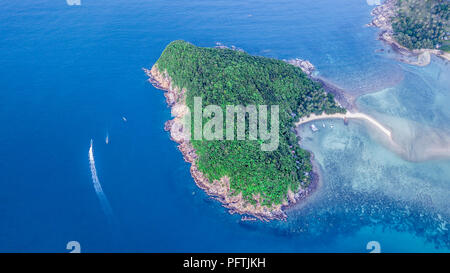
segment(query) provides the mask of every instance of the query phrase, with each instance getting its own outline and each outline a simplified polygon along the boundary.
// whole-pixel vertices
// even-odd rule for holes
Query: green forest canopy
[[[449,52],[450,46],[449,36],[450,4],[448,0],[398,0],[397,3],[398,14],[393,19],[392,28],[393,26],[394,36],[399,43],[410,49],[433,48],[439,48]]]
[[[227,49],[197,47],[185,41],[174,41],[167,46],[156,64],[160,71],[167,71],[176,86],[187,89],[186,104],[193,113],[193,97],[202,97],[203,105],[218,105],[225,109],[225,105],[279,105],[280,115],[280,143],[277,150],[270,152],[261,151],[259,140],[254,141],[246,140],[221,141],[191,140],[199,158],[197,162],[198,168],[211,180],[219,179],[224,176],[230,177],[231,188],[236,195],[241,192],[248,202],[255,203],[253,196],[259,196],[259,202],[269,207],[273,204],[279,204],[285,200],[289,189],[296,191],[300,187],[308,187],[311,178],[309,174],[311,170],[310,154],[299,147],[297,138],[292,128],[299,117],[315,113],[344,113],[345,109],[337,106],[332,95],[325,93],[321,85],[309,79],[299,68],[279,60],[251,55],[244,52]]]

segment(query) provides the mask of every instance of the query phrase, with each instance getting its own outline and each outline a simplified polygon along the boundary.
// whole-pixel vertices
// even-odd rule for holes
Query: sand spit
[[[317,120],[328,119],[345,119],[343,120],[352,119],[359,119],[364,120],[376,127],[378,129],[391,140],[392,140],[392,131],[371,117],[363,113],[353,112],[354,113],[347,111],[347,113],[343,114],[342,113],[328,114],[324,113],[320,115],[312,114],[308,117],[304,117],[299,120],[296,124],[296,126],[302,125],[302,124]]]

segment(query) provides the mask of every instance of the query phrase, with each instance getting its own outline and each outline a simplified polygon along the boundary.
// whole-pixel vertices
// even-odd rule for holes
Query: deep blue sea
[[[449,64],[435,57],[427,67],[415,67],[398,62],[384,45],[376,39],[377,30],[363,26],[371,20],[370,7],[365,0],[283,0],[277,1],[167,0],[81,0],[81,6],[70,6],[63,0],[0,1],[0,252],[70,252],[66,248],[68,241],[79,241],[82,252],[370,252],[365,247],[370,240],[379,242],[382,252],[450,252],[449,220],[450,160],[433,156],[450,144],[450,71]],[[175,39],[183,39],[199,46],[213,47],[218,42],[228,46],[234,45],[251,54],[281,59],[304,58],[314,63],[320,75],[356,96],[359,109],[375,117],[391,129],[401,148],[393,148],[365,123],[351,120],[346,127],[339,119],[315,122],[320,130],[314,134],[306,124],[299,129],[303,146],[313,152],[321,170],[322,182],[319,190],[306,204],[288,210],[288,221],[260,222],[241,222],[239,215],[232,215],[197,188],[180,153],[163,128],[165,121],[171,118],[162,91],[152,88],[141,68],[151,67],[167,44]],[[94,186],[88,153],[92,139],[97,174],[106,200]]]

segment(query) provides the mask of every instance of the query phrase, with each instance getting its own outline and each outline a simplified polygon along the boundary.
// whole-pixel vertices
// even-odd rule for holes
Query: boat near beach
[[[313,132],[315,132],[319,130],[313,123],[310,127]]]

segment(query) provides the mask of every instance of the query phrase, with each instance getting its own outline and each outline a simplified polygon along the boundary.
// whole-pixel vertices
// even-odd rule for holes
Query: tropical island
[[[383,4],[377,7],[372,11],[373,19],[369,26],[374,26],[381,29],[379,39],[391,45],[393,49],[405,57],[400,60],[412,64],[422,66],[429,64],[430,60],[430,54],[434,54],[447,60],[450,60],[450,43],[449,38],[450,28],[450,3],[446,0],[386,0]],[[411,56],[418,59],[411,60]]]
[[[220,201],[230,212],[253,216],[261,220],[281,219],[285,218],[284,208],[299,201],[311,193],[317,182],[317,174],[314,170],[309,152],[301,148],[294,127],[297,121],[312,114],[317,116],[339,114],[345,114],[346,110],[337,103],[331,93],[327,93],[319,82],[311,80],[302,69],[280,60],[250,55],[242,51],[223,48],[203,48],[184,41],[174,41],[167,46],[151,70],[145,70],[154,86],[165,91],[166,101],[171,108],[174,119],[167,122],[164,128],[170,132],[172,140],[177,142],[185,160],[191,164],[191,173],[197,185],[207,193]],[[186,126],[185,120],[188,111],[193,111],[195,98],[200,97],[203,105],[219,105],[225,114],[227,105],[279,105],[279,144],[274,151],[263,151],[261,147],[262,139],[252,139],[248,136],[243,140],[199,140],[186,136],[192,125]],[[212,116],[202,121],[205,125]],[[250,125],[246,123],[244,128],[248,129]]]

